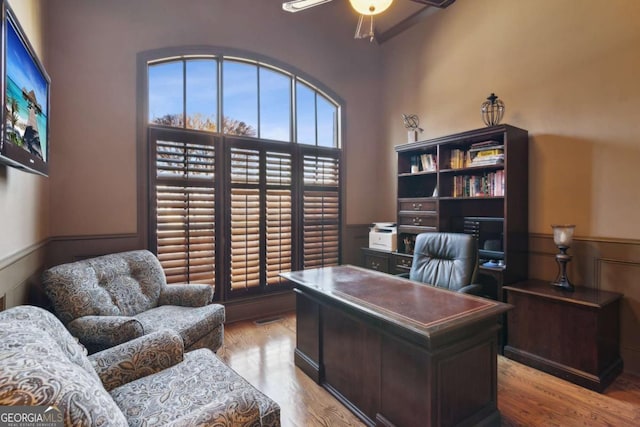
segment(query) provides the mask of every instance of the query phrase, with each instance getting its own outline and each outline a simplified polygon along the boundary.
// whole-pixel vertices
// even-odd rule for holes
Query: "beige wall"
[[[348,223],[371,222],[379,201],[363,190],[372,186],[369,174],[372,165],[378,164],[380,98],[377,90],[380,70],[379,48],[364,41],[353,40],[352,35],[357,19],[351,12],[346,2],[334,2],[308,12],[292,14],[281,11],[281,1],[271,0],[192,0],[181,2],[170,0],[121,0],[99,1],[73,0],[49,0],[48,21],[49,45],[56,54],[51,57],[52,97],[52,160],[51,169],[52,197],[51,228],[54,236],[136,233],[136,54],[147,50],[178,46],[220,46],[258,53],[290,65],[316,78],[344,99],[349,120],[345,136],[347,194],[346,217]]]
[[[0,232],[0,301],[0,305],[12,306],[26,302],[32,280],[38,276],[43,264],[43,246],[49,235],[49,180],[43,177],[0,165],[0,217],[2,221],[2,228]],[[47,67],[47,57],[43,39],[43,0],[13,0],[9,2],[26,34],[43,64]]]
[[[448,8],[435,14],[383,45],[384,61],[384,110],[381,115],[385,119],[386,152],[392,158],[393,146],[407,140],[400,116],[402,112],[418,113],[426,138],[483,127],[478,107],[492,91],[507,103],[504,122],[529,130],[530,135],[530,232],[548,234],[552,223],[576,223],[576,235],[615,238],[640,239],[640,191],[637,186],[640,181],[640,84],[637,76],[640,71],[640,2],[636,0],[517,0],[458,0]],[[393,197],[395,165],[391,162],[386,171],[385,197]]]

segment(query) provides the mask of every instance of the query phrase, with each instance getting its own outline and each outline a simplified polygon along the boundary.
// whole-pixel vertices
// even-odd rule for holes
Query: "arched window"
[[[252,137],[263,139],[335,148],[339,148],[339,104],[302,78],[278,68],[260,62],[237,58],[215,57],[188,57],[179,59],[161,60],[148,65],[148,107],[150,124]]]
[[[241,295],[277,289],[284,284],[278,274],[286,271],[338,264],[340,259],[341,197],[341,103],[307,78],[278,66],[249,58],[200,54],[150,60],[146,64],[148,152],[149,162],[149,227],[150,247],[155,250],[165,270],[168,282],[216,283],[216,298],[226,300]]]

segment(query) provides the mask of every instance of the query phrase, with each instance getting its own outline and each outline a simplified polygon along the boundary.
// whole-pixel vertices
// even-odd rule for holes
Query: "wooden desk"
[[[295,364],[330,392],[368,425],[394,426],[409,426],[498,425],[500,417],[497,408],[497,345],[498,317],[510,307],[497,301],[457,293],[413,282],[386,274],[351,266],[339,266],[281,274],[296,284],[297,306],[297,344],[295,352]]]
[[[507,344],[504,349],[504,355],[512,359],[599,392],[605,389],[622,370],[623,364],[619,350],[619,304],[622,294],[576,286],[575,292],[567,292],[551,286],[549,282],[534,280],[503,287],[508,302],[515,307],[507,315]]]

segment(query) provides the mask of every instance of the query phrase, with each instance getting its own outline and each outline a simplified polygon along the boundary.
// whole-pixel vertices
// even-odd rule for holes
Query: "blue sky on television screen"
[[[13,26],[8,24],[7,29],[7,77],[11,79],[20,89],[24,88],[28,91],[33,90],[36,96],[36,99],[42,110],[43,115],[48,117],[47,92],[47,83],[22,42]]]

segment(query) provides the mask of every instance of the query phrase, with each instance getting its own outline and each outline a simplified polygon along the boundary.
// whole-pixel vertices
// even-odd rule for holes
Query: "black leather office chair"
[[[482,295],[483,287],[478,284],[474,284],[478,263],[478,251],[476,239],[470,235],[459,233],[430,232],[416,235],[413,260],[409,276],[410,280],[421,282],[459,292],[477,295]]]

